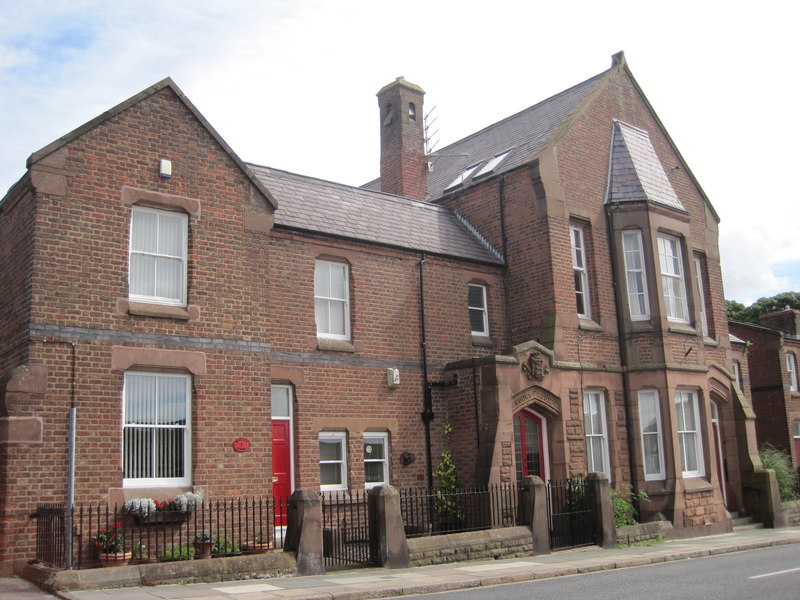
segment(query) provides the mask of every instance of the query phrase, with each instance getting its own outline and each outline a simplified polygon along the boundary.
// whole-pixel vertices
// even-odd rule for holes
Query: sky
[[[800,112],[797,108],[800,3],[768,0],[758,2],[575,0],[568,2],[516,1],[362,0],[0,0],[0,195],[24,174],[28,155],[168,75],[244,161],[358,186],[379,176],[379,119],[375,92],[400,75],[424,88],[433,139],[442,147],[611,67],[611,55],[623,49],[631,70],[720,217],[720,246],[726,298],[748,304],[784,291],[800,291],[800,191],[791,183],[799,162]]]

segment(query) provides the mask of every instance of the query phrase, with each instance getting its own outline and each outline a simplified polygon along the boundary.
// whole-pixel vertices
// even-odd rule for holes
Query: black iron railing
[[[512,485],[493,485],[483,488],[464,488],[453,490],[408,488],[399,490],[401,512],[407,536],[412,537],[506,527],[522,524],[518,507],[519,487]]]
[[[375,563],[371,553],[368,499],[368,492],[364,490],[329,491],[321,494],[323,521],[323,553],[326,567],[358,566]]]
[[[99,553],[105,550],[96,538],[102,532],[105,537],[121,541],[113,547],[111,554],[142,562],[186,560],[204,555],[225,556],[262,552],[283,546],[287,522],[285,501],[276,503],[269,497],[253,497],[219,501],[206,501],[190,512],[158,511],[146,516],[132,514],[119,507],[102,504],[76,506],[72,512],[72,532],[66,530],[67,512],[63,504],[39,504],[35,515],[37,526],[36,559],[47,565],[65,568],[68,564],[68,549],[72,548],[72,567],[80,568],[97,566]]]

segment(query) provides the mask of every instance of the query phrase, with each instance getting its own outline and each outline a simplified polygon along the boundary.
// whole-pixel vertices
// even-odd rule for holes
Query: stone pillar
[[[314,575],[325,574],[323,553],[322,516],[321,500],[317,492],[309,489],[301,489],[295,491],[290,497],[288,505],[288,519],[286,537],[284,544],[284,550],[296,552],[297,570],[298,575]]]
[[[400,499],[398,491],[391,485],[381,485],[370,490],[368,500],[370,531],[370,544],[372,556],[376,558],[378,565],[390,568],[405,568],[409,566],[409,550],[400,508]]]
[[[747,490],[747,504],[748,512],[754,517],[761,520],[765,527],[781,528],[786,526],[775,470],[770,469],[755,470],[751,477],[751,484]]]
[[[530,526],[533,539],[533,552],[538,555],[550,553],[549,522],[547,504],[547,487],[541,478],[534,476],[525,476],[522,481],[522,489],[520,495],[520,509],[523,522]]]
[[[614,515],[610,492],[610,485],[606,475],[599,473],[589,473],[586,478],[587,485],[591,486],[591,490],[594,516],[595,516],[597,545],[606,548],[614,548],[616,545],[616,523]]]

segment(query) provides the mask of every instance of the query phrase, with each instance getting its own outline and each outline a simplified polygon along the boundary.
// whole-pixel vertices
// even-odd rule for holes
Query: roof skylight
[[[478,163],[468,167],[447,186],[444,190],[448,190],[454,188],[463,184],[466,179],[473,173],[480,163]]]
[[[510,154],[511,150],[508,150],[495,156],[486,163],[475,175],[475,177],[479,177],[490,174],[495,171],[495,170],[504,159]]]

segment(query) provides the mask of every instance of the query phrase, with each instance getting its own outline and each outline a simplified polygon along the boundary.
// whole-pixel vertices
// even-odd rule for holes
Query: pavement
[[[80,591],[59,592],[58,597],[67,600],[268,600],[276,599],[353,600],[384,598],[472,588],[638,566],[783,545],[800,543],[800,527],[780,529],[741,529],[728,534],[669,541],[651,545],[604,549],[594,546],[522,558],[485,561],[457,562],[440,565],[399,569],[366,568],[356,570],[334,571],[322,576],[287,577],[194,584],[179,584]],[[38,600],[54,597],[24,579],[0,579],[0,600]]]

